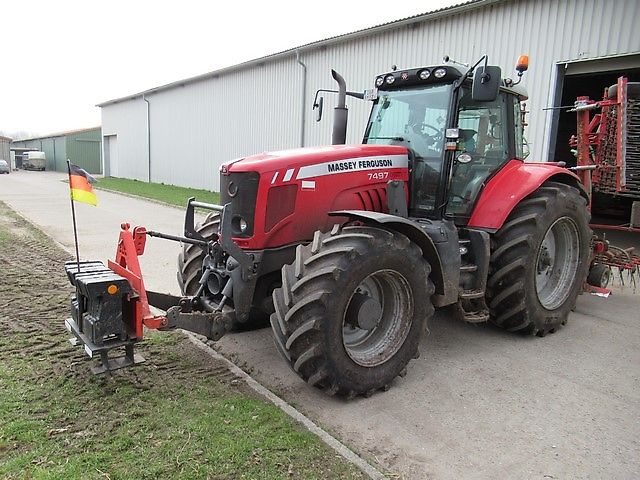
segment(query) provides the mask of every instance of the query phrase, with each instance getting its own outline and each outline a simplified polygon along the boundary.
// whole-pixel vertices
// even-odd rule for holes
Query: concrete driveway
[[[390,391],[350,402],[328,397],[303,383],[278,356],[268,329],[227,335],[216,348],[363,455],[391,474],[414,479],[504,478],[638,478],[640,472],[640,288],[636,295],[627,286],[608,299],[582,295],[565,328],[542,339],[511,335],[488,325],[474,326],[453,321],[441,313],[430,323],[428,335],[422,340],[420,358],[411,362],[407,376],[395,382]],[[77,203],[82,258],[103,260],[113,256],[120,222],[125,221],[168,233],[182,233],[183,211],[98,190],[100,205],[96,208]],[[23,171],[0,177],[0,198],[71,251],[73,243],[67,185],[60,182],[61,174]],[[179,247],[173,243],[151,238],[142,263],[148,289],[179,293],[175,279],[175,260]]]

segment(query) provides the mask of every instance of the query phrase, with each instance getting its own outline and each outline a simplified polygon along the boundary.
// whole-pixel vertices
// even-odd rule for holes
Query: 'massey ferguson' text
[[[393,167],[393,161],[390,159],[376,159],[374,160],[367,160],[347,161],[331,163],[327,164],[327,168],[329,172],[338,172],[352,170],[358,170],[374,168],[389,167]]]

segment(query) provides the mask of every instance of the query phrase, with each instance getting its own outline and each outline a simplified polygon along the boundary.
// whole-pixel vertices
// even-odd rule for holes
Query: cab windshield
[[[410,149],[410,159],[412,163],[412,181],[411,190],[413,207],[428,213],[436,210],[436,198],[443,158],[445,130],[448,123],[448,113],[452,84],[441,84],[411,89],[379,92],[379,96],[373,107],[363,142],[367,144],[380,144],[401,145]]]

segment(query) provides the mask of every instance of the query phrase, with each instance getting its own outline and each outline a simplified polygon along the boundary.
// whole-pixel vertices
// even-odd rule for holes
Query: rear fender
[[[347,217],[352,220],[358,220],[370,224],[377,224],[384,225],[385,228],[393,230],[403,234],[420,247],[423,253],[423,257],[430,263],[432,271],[431,278],[434,283],[437,295],[445,295],[445,284],[442,265],[440,257],[433,241],[416,223],[406,218],[372,211],[350,210],[329,212],[329,216],[334,216]]]
[[[517,160],[511,160],[488,181],[479,198],[467,226],[493,232],[500,229],[513,209],[526,197],[535,191],[546,181],[553,181],[566,184],[578,189],[583,197],[589,202],[589,196],[580,181],[579,177],[570,171],[555,164],[535,163],[527,163]]]

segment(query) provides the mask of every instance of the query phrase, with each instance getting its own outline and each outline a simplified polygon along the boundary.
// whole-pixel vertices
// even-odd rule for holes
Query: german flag
[[[71,196],[72,200],[78,201],[92,205],[97,206],[97,197],[94,192],[91,184],[96,182],[96,179],[83,169],[69,162],[69,180]]]

